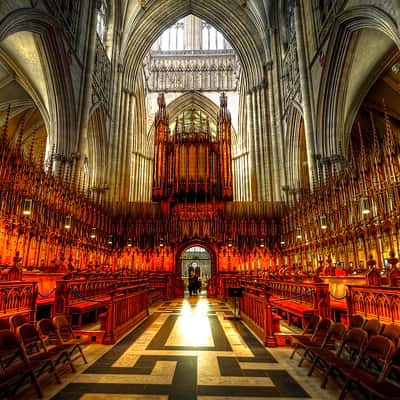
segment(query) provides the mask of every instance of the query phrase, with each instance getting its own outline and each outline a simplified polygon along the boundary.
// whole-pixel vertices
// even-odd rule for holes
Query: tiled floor
[[[167,302],[160,305],[149,318],[112,347],[91,344],[86,350],[89,360],[89,367],[81,365],[79,374],[63,375],[63,385],[52,385],[46,389],[46,399],[63,400],[160,400],[211,400],[310,399],[338,399],[338,390],[334,384],[329,384],[327,390],[319,389],[320,378],[316,377],[309,378],[305,376],[308,368],[297,368],[298,359],[288,360],[290,348],[266,349],[240,321],[224,320],[224,312],[229,311],[228,306],[223,302],[202,297],[194,297],[185,299]]]

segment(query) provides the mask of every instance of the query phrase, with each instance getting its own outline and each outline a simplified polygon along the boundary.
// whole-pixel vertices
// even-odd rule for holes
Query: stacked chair
[[[361,316],[355,316],[351,319],[348,327],[340,323],[328,323],[329,320],[321,319],[315,324],[312,332],[308,329],[301,335],[295,335],[293,339],[294,349],[290,357],[291,358],[298,352],[301,356],[299,367],[306,359],[312,364],[308,372],[308,376],[312,375],[315,369],[321,370],[322,375],[321,388],[325,388],[329,377],[333,377],[342,389],[338,400],[344,400],[349,392],[358,391],[370,399],[400,400],[400,326],[393,324],[383,326],[379,321],[374,319],[365,322]]]
[[[53,376],[56,382],[60,384],[60,369],[64,370],[67,365],[74,373],[76,370],[72,362],[80,356],[86,364],[86,358],[78,341],[74,339],[72,330],[66,317],[56,317],[53,321],[49,319],[44,319],[37,322],[36,326],[28,321],[24,316],[16,315],[7,320],[0,320],[0,399],[13,399],[19,388],[25,383],[29,383],[33,385],[39,398],[44,397],[38,380],[43,374],[48,373]]]

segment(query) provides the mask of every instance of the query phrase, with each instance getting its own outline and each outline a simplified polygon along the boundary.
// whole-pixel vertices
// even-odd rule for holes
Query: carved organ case
[[[231,118],[227,106],[227,97],[222,93],[220,100],[220,107],[215,128],[212,132],[208,118],[203,118],[198,110],[191,110],[181,114],[177,119],[172,129],[170,128],[164,95],[160,94],[158,98],[158,111],[155,118],[153,201],[165,200],[190,202],[199,201],[219,200],[230,201],[233,195],[232,184],[231,135]]]

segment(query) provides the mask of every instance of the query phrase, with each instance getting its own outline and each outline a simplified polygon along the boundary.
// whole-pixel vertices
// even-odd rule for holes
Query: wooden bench
[[[65,280],[57,281],[56,285],[55,300],[55,315],[59,314],[63,314],[67,316],[71,322],[72,329],[80,330],[85,317],[92,322],[97,321],[98,315],[106,310],[110,297],[110,293],[118,287],[119,280],[113,279],[100,279],[98,280]]]
[[[37,272],[31,271],[24,271],[22,277],[23,281],[37,281],[38,295],[36,301],[36,309],[37,319],[50,318],[54,313],[55,294],[56,282],[61,279],[66,273]],[[46,295],[51,294],[48,296]]]
[[[321,283],[311,283],[288,281],[266,280],[265,284],[271,295],[270,299],[274,309],[282,316],[286,319],[289,324],[300,321],[303,328],[306,326],[310,318],[314,315],[330,318],[330,303],[329,288],[327,284]]]
[[[395,323],[400,325],[400,291],[398,287],[366,286],[368,285],[348,285],[348,294],[347,299],[348,303],[349,317],[350,318],[354,315],[360,315],[366,319],[377,319],[385,324]]]
[[[15,281],[0,281],[0,319],[7,319],[11,316],[18,314],[25,316],[30,321],[35,321],[36,315],[36,308],[37,286],[37,282]]]

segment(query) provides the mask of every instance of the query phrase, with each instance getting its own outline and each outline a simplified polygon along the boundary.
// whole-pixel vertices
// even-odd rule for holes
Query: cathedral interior
[[[400,399],[400,199],[400,0],[0,0],[0,399],[123,400]]]

